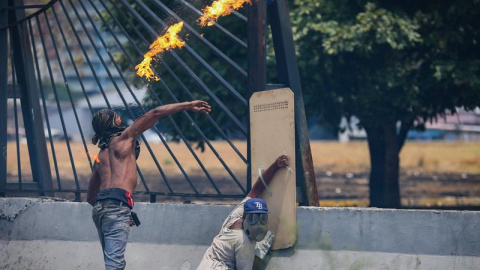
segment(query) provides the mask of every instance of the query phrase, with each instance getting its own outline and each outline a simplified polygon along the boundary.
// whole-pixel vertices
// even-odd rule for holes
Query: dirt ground
[[[402,206],[408,208],[429,208],[480,209],[480,143],[408,142],[401,153],[401,168],[400,181]],[[193,194],[195,188],[199,194],[217,195],[213,183],[223,195],[241,195],[242,191],[239,185],[246,186],[246,164],[227,142],[212,142],[213,150],[207,147],[205,152],[193,151],[210,177],[205,173],[190,150],[185,145],[170,142],[167,149],[163,144],[150,144],[150,151],[144,144],[138,164],[142,173],[137,186],[137,193],[134,198],[138,201],[150,201],[150,196],[141,194],[147,190],[162,193],[170,192]],[[346,143],[314,141],[311,145],[312,154],[321,206],[368,206],[369,153],[365,142],[354,142]],[[57,142],[54,146],[57,164],[53,162],[50,145],[51,170],[55,189],[60,185],[63,190],[86,189],[91,169],[83,144],[73,142],[70,146],[72,157],[68,153],[68,148],[65,142]],[[18,183],[20,169],[23,183],[32,182],[26,144],[20,144],[20,157],[16,157],[16,146],[14,142],[8,145],[8,183]],[[157,202],[218,203],[233,203],[239,200],[234,198],[220,199],[216,198],[191,196],[156,196]],[[235,140],[234,145],[241,154],[246,156],[246,142]],[[75,197],[72,192],[56,192],[55,197],[71,200]],[[31,195],[36,195],[31,193],[9,193],[10,196]],[[89,152],[97,154],[98,150],[90,144],[88,148]],[[177,164],[181,164],[183,172]],[[57,178],[57,168],[60,182]],[[150,153],[154,153],[155,160]],[[81,200],[85,200],[84,193]]]

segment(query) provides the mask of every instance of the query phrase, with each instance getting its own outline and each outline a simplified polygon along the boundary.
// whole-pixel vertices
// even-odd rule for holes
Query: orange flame
[[[143,61],[135,67],[136,72],[138,76],[144,77],[149,81],[153,79],[156,81],[161,80],[154,73],[151,67],[151,61],[156,59],[155,57],[165,51],[183,47],[186,43],[178,37],[178,34],[181,30],[183,26],[183,22],[179,22],[169,27],[166,32],[163,36],[159,37],[150,45],[149,50],[144,56]]]
[[[98,155],[91,155],[91,156],[94,160],[96,163],[100,163],[100,159],[99,159]]]
[[[250,0],[218,0],[213,2],[211,6],[208,6],[201,10],[205,13],[198,19],[198,23],[202,26],[211,26],[215,24],[219,17],[228,15],[242,7],[246,3],[252,4]]]
[[[100,163],[100,159],[99,159],[98,155],[94,155],[86,152],[84,152],[86,155],[91,157],[95,162],[96,163]]]

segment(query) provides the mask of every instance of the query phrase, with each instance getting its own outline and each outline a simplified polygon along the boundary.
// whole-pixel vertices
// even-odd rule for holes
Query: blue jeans
[[[96,226],[102,247],[106,270],[111,270],[124,269],[126,264],[124,255],[128,238],[130,231],[131,209],[127,206],[121,206],[113,204],[103,203],[96,203],[92,211],[92,218]]]

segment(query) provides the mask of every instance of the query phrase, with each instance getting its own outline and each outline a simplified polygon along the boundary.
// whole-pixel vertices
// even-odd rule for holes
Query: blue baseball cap
[[[247,200],[244,205],[244,212],[245,214],[250,213],[268,213],[268,210],[267,205],[265,201],[259,198],[252,198],[248,200]]]

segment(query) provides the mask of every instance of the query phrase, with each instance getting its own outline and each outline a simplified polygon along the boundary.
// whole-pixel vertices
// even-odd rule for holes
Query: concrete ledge
[[[389,210],[369,208],[333,208],[299,207],[297,212],[298,232],[298,241],[294,249],[271,253],[265,261],[264,269],[448,269],[479,269],[480,261],[480,213],[468,211],[441,211]],[[97,234],[91,218],[91,206],[85,203],[55,202],[44,200],[17,198],[0,198],[0,265],[0,269],[103,269],[103,259]],[[233,206],[210,205],[157,204],[137,203],[134,209],[141,217],[142,225],[132,230],[127,248],[127,269],[196,269],[205,251]]]

